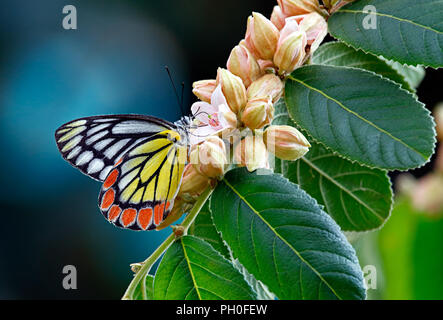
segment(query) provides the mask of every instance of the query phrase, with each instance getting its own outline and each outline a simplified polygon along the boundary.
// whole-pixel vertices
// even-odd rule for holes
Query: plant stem
[[[132,299],[137,286],[142,281],[144,282],[151,268],[154,264],[170,246],[174,242],[176,238],[174,233],[171,233],[165,240],[142,264],[140,269],[135,275],[133,279],[129,285],[122,299],[125,300]],[[208,199],[211,194],[214,188],[208,187],[200,196],[195,203],[192,209],[180,225],[184,227],[184,235],[186,235],[189,228],[192,224],[203,206]]]

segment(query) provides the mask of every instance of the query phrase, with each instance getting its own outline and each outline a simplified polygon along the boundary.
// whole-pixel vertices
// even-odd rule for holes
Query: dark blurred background
[[[120,113],[134,113],[149,114],[172,121],[180,118],[180,111],[164,66],[169,66],[177,83],[186,82],[185,104],[188,108],[195,99],[191,95],[191,83],[197,80],[215,78],[217,67],[225,65],[230,51],[244,35],[248,15],[254,10],[269,16],[276,1],[239,0],[180,0],[158,1],[77,0],[73,1],[47,0],[2,0],[0,12],[0,144],[1,149],[0,166],[1,191],[0,196],[0,299],[54,298],[59,299],[93,299],[120,298],[132,277],[128,264],[144,260],[168,234],[170,230],[158,232],[139,232],[117,229],[103,219],[97,207],[97,200],[100,184],[83,175],[65,162],[58,153],[53,136],[56,128],[69,120],[90,115]],[[418,96],[431,110],[441,97],[441,93],[436,90],[442,79],[439,72],[430,69],[418,91]],[[62,270],[64,265],[74,265],[78,272],[78,290],[64,290],[62,286]],[[77,8],[78,30],[63,30],[62,25],[63,15],[62,10],[65,5],[73,5]],[[425,175],[432,165],[413,172],[417,176]]]

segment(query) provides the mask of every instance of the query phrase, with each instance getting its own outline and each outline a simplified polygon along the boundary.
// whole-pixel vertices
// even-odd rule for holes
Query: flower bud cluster
[[[279,126],[271,125],[274,115],[274,105],[284,94],[284,81],[291,72],[304,64],[317,48],[327,33],[327,26],[324,16],[326,12],[317,0],[277,0],[278,5],[274,7],[270,20],[260,13],[255,12],[248,18],[245,37],[232,50],[227,61],[226,68],[219,68],[215,79],[203,80],[194,82],[192,91],[200,101],[193,104],[191,110],[194,118],[190,134],[191,147],[188,164],[185,168],[182,183],[172,211],[177,212],[186,209],[187,204],[191,203],[215,180],[221,178],[232,161],[236,165],[245,166],[250,171],[262,168],[269,168],[269,152],[284,160],[296,160],[308,152],[310,145],[306,138],[297,130],[290,126]],[[175,219],[173,213],[168,221]],[[233,156],[228,155],[233,150]]]

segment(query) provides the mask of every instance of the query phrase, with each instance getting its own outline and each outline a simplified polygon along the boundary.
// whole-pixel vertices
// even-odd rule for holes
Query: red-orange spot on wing
[[[132,208],[128,208],[123,211],[121,218],[122,224],[126,227],[132,223],[135,219],[137,214],[137,211],[136,210]]]
[[[160,203],[162,204],[157,204],[154,208],[154,222],[157,226],[158,225],[162,222],[163,218],[164,209],[165,205],[165,203]]]
[[[123,210],[117,205],[113,205],[109,211],[108,216],[108,220],[111,221],[115,221],[118,217],[120,213]]]
[[[104,195],[103,195],[101,207],[102,210],[106,210],[111,206],[114,201],[115,195],[115,191],[112,189],[108,189],[110,190],[106,191]]]
[[[167,211],[168,210],[170,206],[170,202],[168,201],[166,204],[165,211]]]
[[[103,185],[104,190],[105,189],[108,189],[110,187],[114,184],[118,177],[118,170],[116,169],[114,169],[108,176],[105,181]]]
[[[114,167],[118,166],[121,162],[122,162],[123,158],[120,158],[117,163],[115,163]]]
[[[152,208],[144,208],[139,211],[138,219],[139,225],[143,228],[141,229],[146,230],[149,225],[151,221],[153,211]]]

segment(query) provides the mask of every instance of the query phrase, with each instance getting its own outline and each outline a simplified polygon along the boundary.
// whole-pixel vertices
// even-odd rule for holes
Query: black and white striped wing
[[[92,178],[100,181],[104,181],[110,171],[122,156],[137,145],[145,141],[151,136],[163,131],[172,129],[174,125],[164,120],[149,116],[133,115],[111,115],[109,116],[99,116],[87,117],[74,120],[63,125],[56,130],[55,137],[57,144],[59,150],[65,160],[85,174]]]

